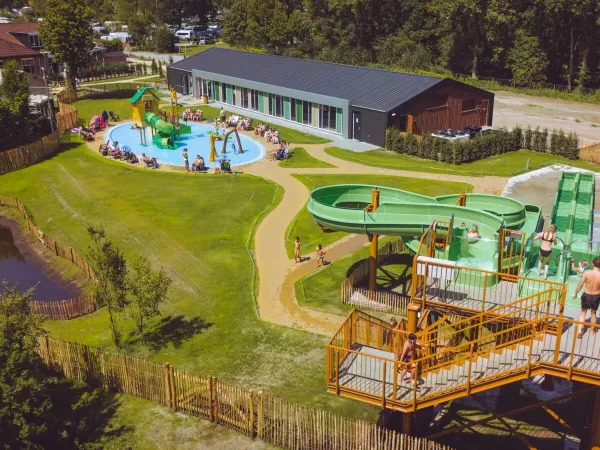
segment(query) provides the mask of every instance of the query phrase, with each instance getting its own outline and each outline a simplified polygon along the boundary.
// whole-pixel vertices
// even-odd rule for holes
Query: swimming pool
[[[238,143],[234,133],[229,135],[226,148],[226,154],[222,154],[223,141],[217,141],[215,145],[219,159],[214,162],[209,162],[210,146],[209,131],[215,131],[215,126],[190,122],[191,134],[182,135],[180,140],[175,141],[177,149],[160,149],[153,144],[150,127],[146,127],[146,145],[141,144],[140,129],[131,129],[131,121],[108,129],[104,135],[104,141],[118,142],[119,146],[128,145],[138,157],[143,152],[149,157],[155,157],[160,163],[178,166],[184,166],[182,154],[184,148],[188,149],[190,166],[197,155],[204,158],[205,164],[209,167],[219,167],[219,160],[224,157],[231,160],[231,166],[239,166],[249,164],[264,158],[266,151],[262,144],[240,133],[240,138],[243,150],[242,154],[238,153]]]

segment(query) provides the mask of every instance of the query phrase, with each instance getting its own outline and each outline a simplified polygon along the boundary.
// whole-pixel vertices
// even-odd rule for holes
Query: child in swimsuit
[[[296,263],[298,262],[302,262],[302,259],[300,255],[300,238],[298,237],[295,238],[294,249],[294,258]]]
[[[542,239],[540,240],[542,241],[539,253],[538,269],[537,273],[540,277],[542,265],[544,265],[544,279],[547,279],[549,266],[549,262],[552,249],[552,245],[557,243],[556,230],[556,226],[552,224],[547,232],[542,232],[537,234],[534,238],[534,240]]]
[[[403,383],[405,374],[409,371],[411,374],[411,380],[414,380],[416,373],[416,366],[412,363],[414,356],[416,350],[423,348],[416,342],[417,336],[413,333],[411,333],[408,338],[404,345],[403,351],[401,356],[402,366],[402,370],[400,378],[402,384]]]
[[[324,264],[324,260],[325,250],[323,250],[322,246],[320,243],[317,247],[316,252],[317,250],[317,267],[323,266]]]

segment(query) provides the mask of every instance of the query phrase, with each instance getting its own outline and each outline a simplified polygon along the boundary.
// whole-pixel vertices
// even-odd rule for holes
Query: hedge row
[[[400,153],[414,156],[458,165],[525,148],[531,150],[560,156],[570,159],[579,159],[578,136],[574,133],[567,135],[561,130],[554,130],[551,135],[546,128],[540,131],[539,127],[535,129],[528,128],[524,131],[518,126],[511,131],[499,130],[493,133],[470,140],[451,141],[427,135],[419,139],[416,135],[403,133],[398,128],[389,128],[386,132],[386,149]]]

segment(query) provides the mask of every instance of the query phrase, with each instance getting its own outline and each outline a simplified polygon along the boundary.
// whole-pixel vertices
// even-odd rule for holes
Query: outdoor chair
[[[109,111],[109,115],[112,121],[120,121],[120,116],[116,114],[112,111]]]
[[[102,153],[103,151],[107,151],[109,150],[109,146],[110,140],[111,139],[107,140],[106,144],[100,144],[99,151],[99,153]]]

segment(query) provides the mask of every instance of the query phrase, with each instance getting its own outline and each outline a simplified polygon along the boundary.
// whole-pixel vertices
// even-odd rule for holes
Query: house
[[[27,79],[43,76],[42,68],[47,73],[50,68],[50,60],[49,53],[41,51],[42,47],[39,37],[38,31],[39,23],[10,23],[6,24],[0,24],[0,68],[7,59],[16,59],[21,66],[24,72],[33,76]]]
[[[444,128],[461,129],[469,125],[492,125],[494,94],[448,78],[413,74],[227,49],[215,47],[170,65],[167,70],[168,83],[183,95],[204,96],[218,104],[231,105],[249,116],[267,120],[270,116],[308,128],[314,128],[379,146],[385,146],[385,129],[394,126],[404,131],[425,134]]]

